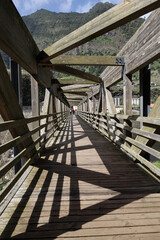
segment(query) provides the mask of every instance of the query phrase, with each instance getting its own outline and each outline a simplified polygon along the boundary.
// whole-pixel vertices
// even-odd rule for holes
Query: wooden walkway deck
[[[43,239],[47,240],[51,239],[92,240],[139,240],[137,239],[154,240],[160,240],[160,187],[156,181],[149,176],[130,160],[111,143],[89,126],[77,116],[72,116],[70,120],[63,128],[55,140],[53,139],[45,154],[40,160],[32,169],[30,173],[0,218],[1,239]]]

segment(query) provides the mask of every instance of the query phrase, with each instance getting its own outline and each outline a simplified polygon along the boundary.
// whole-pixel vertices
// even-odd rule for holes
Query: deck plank
[[[0,221],[0,229],[1,235],[0,239],[61,239],[82,240],[115,240],[160,239],[160,185],[146,173],[130,160],[114,145],[89,126],[77,116],[71,116],[66,125],[57,136],[53,138],[39,161],[34,167],[1,216]]]

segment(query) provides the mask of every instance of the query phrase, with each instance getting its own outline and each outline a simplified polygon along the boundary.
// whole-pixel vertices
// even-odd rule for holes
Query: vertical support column
[[[50,95],[51,95],[50,91],[46,88],[45,92],[44,103],[43,107],[43,111],[42,115],[48,115],[49,113],[49,109],[50,99]],[[44,124],[45,123],[48,123],[49,117],[47,117],[47,118],[42,120]],[[42,129],[41,132],[42,130],[45,132],[47,132],[48,126],[47,127],[46,125],[45,130]],[[45,142],[46,137],[44,140]]]
[[[11,80],[12,84],[17,96],[20,106],[22,107],[23,103],[22,102],[22,83],[21,68],[13,59],[10,59],[10,66],[11,76]]]
[[[125,84],[123,90],[123,97],[124,111],[124,115],[132,115],[132,75],[125,75],[125,74],[124,72],[125,78],[124,82]],[[125,120],[124,123],[124,125],[131,127],[132,127],[132,122],[129,120]],[[124,130],[123,132],[126,136],[131,137],[132,137],[132,136],[131,132]],[[130,146],[130,144],[126,143],[124,144],[128,146],[129,148]]]
[[[58,128],[58,124],[57,117],[56,112],[57,114],[58,108],[56,108],[57,104],[56,105],[57,101],[56,97],[52,94],[51,96],[50,103],[50,112],[51,114],[55,114],[53,117],[55,126],[55,128]]]
[[[50,93],[48,89],[46,87],[44,100],[43,111],[43,113],[41,114],[46,115],[49,113],[49,107]]]
[[[98,113],[102,112],[102,97],[103,85],[100,85],[99,93],[99,97],[98,108]]]
[[[31,96],[32,112],[32,116],[39,116],[40,114],[40,109],[39,94],[39,88],[38,83],[31,75]],[[38,121],[36,121],[32,123],[32,127],[33,129],[40,126],[40,120]],[[40,135],[40,131],[38,132],[37,133],[33,135],[33,140],[36,140]],[[37,144],[36,148],[40,147],[39,146],[39,144]]]
[[[140,70],[140,116],[148,116],[148,115],[150,111],[150,80],[151,82],[150,77],[150,65],[147,66]]]
[[[106,114],[107,112],[107,103],[106,94],[106,90],[103,82],[102,98],[102,110],[103,114]]]
[[[22,84],[21,71],[21,67],[12,59],[10,59],[10,76],[12,84],[18,99],[18,101],[21,107],[22,107]],[[23,164],[23,160],[21,159],[15,166],[15,174],[19,171]],[[15,145],[14,150],[14,156],[16,156],[19,152],[19,150]]]
[[[96,111],[96,100],[94,94],[92,97],[93,110],[94,115]]]
[[[106,93],[106,99],[107,109],[107,113],[112,115],[116,115],[116,110],[114,102],[112,95],[112,94],[109,88],[104,88],[104,89]],[[108,137],[114,141],[116,141],[116,136],[114,135],[115,127],[110,124],[109,121],[111,121],[110,116],[107,116],[107,123],[108,133]],[[111,133],[111,128],[113,131],[113,133]],[[115,120],[111,120],[114,122],[115,122]]]
[[[132,115],[132,75],[125,75],[124,85],[123,90],[123,95],[124,111],[124,115]]]
[[[151,80],[150,73],[150,65],[147,65],[147,66],[140,70],[140,116],[148,116],[150,111],[150,84]],[[150,154],[146,153],[144,153],[146,159],[150,160]],[[143,127],[143,123],[141,121],[140,126],[141,129]]]
[[[116,114],[116,110],[113,98],[111,93],[109,89],[107,87],[106,89],[106,97],[107,109],[109,114]]]

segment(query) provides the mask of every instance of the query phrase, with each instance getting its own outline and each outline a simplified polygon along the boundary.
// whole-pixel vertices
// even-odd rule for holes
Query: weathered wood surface
[[[66,66],[60,65],[62,66],[52,66],[51,69],[53,69],[55,71],[59,72],[73,76],[84,79],[97,83],[101,83],[102,82],[101,78],[97,76],[83,71],[73,68]]]
[[[50,87],[51,83],[51,76],[49,77],[50,72],[40,67],[37,68],[37,56],[40,52],[30,33],[19,14],[11,0],[7,0],[4,2],[5,1],[0,1],[0,17],[1,15],[0,22],[0,48],[16,61],[18,63],[31,74],[34,76],[37,81],[39,81],[47,87]]]
[[[86,88],[91,87],[94,85],[92,84],[82,84],[84,85],[78,84],[72,84],[74,85],[70,85],[62,87],[61,86],[62,90],[71,90],[81,88],[85,88],[88,87]]]
[[[160,8],[156,10],[155,10],[142,25],[134,35],[127,43],[118,54],[118,55],[125,56],[126,60],[126,74],[131,74],[141,69],[142,68],[160,57],[160,43],[159,39],[160,25]],[[118,66],[114,67],[107,67],[101,75],[100,77],[105,81],[105,87],[108,87],[113,85],[122,79],[122,67],[116,67]],[[94,94],[98,93],[99,89],[99,87],[95,87],[94,90]]]
[[[64,94],[66,92],[72,92],[70,93],[75,92],[79,93],[77,92],[83,92],[81,93],[86,92],[84,93],[89,92],[91,92],[91,89],[89,88],[72,88],[74,89],[63,90]]]
[[[154,118],[160,118],[160,96],[159,96],[155,103],[153,108],[152,109],[149,114],[149,117]],[[142,130],[150,133],[155,133],[159,134],[160,132],[159,126],[158,128],[156,125],[156,128],[153,124],[153,126],[148,126],[144,124],[144,127],[143,125]],[[146,145],[153,146],[153,141],[149,141],[151,140],[145,137],[139,136],[137,136],[136,139],[137,141]],[[135,152],[139,154],[141,153],[141,149],[138,148],[134,146],[132,146],[132,148]]]
[[[31,35],[19,14],[13,4],[11,0],[7,0],[4,2],[5,1],[0,1],[0,14],[1,18],[0,29],[1,34],[0,35],[0,46],[3,51],[4,51],[28,71],[32,74],[37,74],[37,69],[36,56],[38,55],[39,51]]]
[[[41,62],[46,62],[53,58],[54,57],[61,55],[61,54],[66,52],[97,37],[118,27],[134,19],[138,18],[138,17],[159,7],[160,7],[160,3],[159,0],[131,0],[133,1],[124,0],[119,4],[95,18],[81,27],[66,36],[42,51],[40,57]]]
[[[51,142],[38,164],[35,165],[26,179],[1,216],[0,223],[1,239],[10,239],[11,237],[17,239],[68,239],[75,240],[78,238],[81,240],[110,240],[114,239],[123,240],[151,239],[158,240],[160,236],[160,193],[159,195],[160,186],[152,178],[130,161],[127,157],[108,141],[76,116],[74,116],[64,127]]]
[[[54,65],[80,65],[97,66],[123,66],[125,62],[125,61],[124,57],[120,56],[75,56],[67,55],[64,55],[56,57],[50,61],[52,63],[41,63],[38,65],[50,66],[51,64]]]
[[[60,84],[94,84],[96,83],[85,79],[79,78],[72,79],[64,78],[58,78],[60,79],[56,79],[58,80]]]

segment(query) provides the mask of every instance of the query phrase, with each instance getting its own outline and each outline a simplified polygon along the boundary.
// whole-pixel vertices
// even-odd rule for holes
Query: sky
[[[28,15],[40,9],[46,9],[50,11],[57,12],[77,12],[81,13],[88,12],[96,3],[101,2],[109,2],[115,4],[122,2],[122,0],[78,0],[12,0],[19,12],[21,16],[23,16]]]

